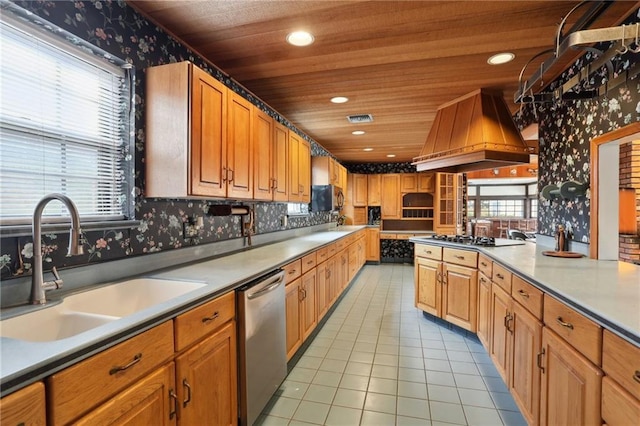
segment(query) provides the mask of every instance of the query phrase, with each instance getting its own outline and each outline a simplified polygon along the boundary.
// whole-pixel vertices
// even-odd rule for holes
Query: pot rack
[[[586,99],[604,95],[609,90],[631,79],[640,73],[640,66],[635,64],[615,77],[611,59],[628,52],[640,53],[640,23],[597,29],[581,29],[590,25],[612,2],[608,1],[601,1],[595,2],[583,1],[566,14],[559,26],[554,48],[547,49],[535,55],[525,64],[520,73],[519,80],[519,89],[514,96],[514,103],[549,102],[573,99]],[[544,85],[544,74],[557,64],[557,63],[568,51],[581,49],[598,55],[595,60],[579,70],[576,74],[565,83],[551,91],[534,93],[536,84]],[[610,78],[607,82],[595,87],[580,87],[574,90],[580,83],[605,65]],[[562,31],[565,23],[570,14],[580,7],[587,4],[591,4],[590,8],[570,30],[568,35],[562,37]],[[528,80],[522,81],[525,70],[532,61],[543,55],[551,55],[540,66]],[[607,41],[618,42],[604,52],[590,46],[594,44]]]

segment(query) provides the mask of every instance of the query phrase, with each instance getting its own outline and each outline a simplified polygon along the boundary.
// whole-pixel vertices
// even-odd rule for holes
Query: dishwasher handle
[[[280,285],[284,282],[285,275],[283,270],[277,274],[271,277],[260,284],[264,284],[264,287],[257,291],[252,293],[247,292],[246,297],[250,300],[255,299],[268,293],[276,289]]]

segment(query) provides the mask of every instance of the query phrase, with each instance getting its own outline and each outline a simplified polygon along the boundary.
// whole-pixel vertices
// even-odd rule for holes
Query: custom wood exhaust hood
[[[529,163],[531,150],[524,141],[514,123],[510,112],[501,94],[490,92],[484,89],[479,89],[439,107],[433,125],[419,156],[414,158],[412,164],[420,171],[466,172]]]

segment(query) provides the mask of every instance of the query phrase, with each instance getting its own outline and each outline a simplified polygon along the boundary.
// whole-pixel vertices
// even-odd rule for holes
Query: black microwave
[[[311,211],[338,211],[342,209],[344,204],[344,195],[341,189],[333,185],[313,185],[311,193]]]

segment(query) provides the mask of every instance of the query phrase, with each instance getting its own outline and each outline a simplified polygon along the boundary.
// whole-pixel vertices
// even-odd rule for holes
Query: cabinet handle
[[[455,255],[454,257],[458,259],[463,260],[465,259],[465,257],[460,255]]]
[[[431,250],[427,250],[426,253],[427,254],[432,254],[432,251]]]
[[[488,266],[487,263],[486,264],[483,260],[481,263],[482,266],[487,267]]]
[[[128,369],[134,365],[140,362],[142,357],[142,353],[137,353],[134,357],[132,361],[127,364],[123,366],[116,366],[110,369],[109,374],[112,375],[117,374],[117,373]]]
[[[519,291],[518,289],[518,294],[523,297],[525,298],[529,298],[530,297],[529,294],[521,289]]]
[[[228,173],[227,169],[228,168],[224,167],[222,169],[222,182],[226,182],[227,181]]]
[[[232,182],[234,179],[234,170],[230,169],[228,169],[228,173],[229,172],[231,176],[228,180],[230,182]]]
[[[301,288],[299,288],[299,301],[303,301],[305,299],[304,290]]]
[[[484,284],[485,282],[486,284],[486,282],[485,278],[481,277],[480,280],[480,282]]]
[[[496,276],[498,279],[503,280],[504,280],[505,277],[502,274],[498,273],[497,272]]]
[[[169,418],[172,419],[177,416],[177,413],[178,399],[174,389],[170,389],[169,392],[169,397],[173,402],[173,404],[171,404],[172,408],[170,408]]]
[[[505,329],[509,330],[509,329],[508,323],[510,319],[510,315],[511,314],[507,313],[504,318],[503,322]]]
[[[562,326],[570,329],[574,329],[574,327],[571,323],[565,322],[562,319],[562,317],[557,317],[556,321]]]
[[[191,387],[186,378],[184,378],[182,383],[184,388],[186,389],[186,397],[184,401],[183,402],[183,408],[186,407],[191,400]]]
[[[633,378],[636,382],[640,383],[640,370],[636,370],[633,376]]]
[[[292,275],[296,273],[296,271],[297,270],[293,269],[289,271],[289,275]]]
[[[545,369],[542,365],[542,357],[543,357],[545,353],[545,349],[543,348],[537,355],[537,364],[538,368],[542,371],[543,375],[545,373]]]
[[[307,263],[307,265],[309,265],[313,264],[313,261],[311,260],[310,259]]]
[[[219,317],[219,311],[215,311],[212,316],[202,318],[202,322],[205,323],[207,323],[216,319]]]

